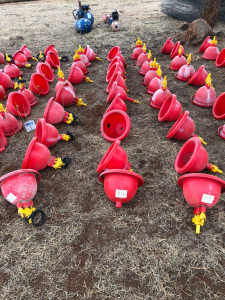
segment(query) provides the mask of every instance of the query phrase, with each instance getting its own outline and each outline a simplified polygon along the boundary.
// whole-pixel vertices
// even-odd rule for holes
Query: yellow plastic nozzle
[[[161,66],[159,65],[158,69],[156,71],[157,74],[160,78],[162,75]]]
[[[71,136],[66,134],[62,134],[63,140],[65,141],[69,141],[71,138]]]
[[[73,57],[74,60],[76,60],[80,59],[80,55],[76,53],[78,52],[76,51],[75,55]]]
[[[154,58],[154,61],[150,63],[150,67],[152,68],[156,68],[160,65],[156,62],[156,58]]]
[[[203,226],[206,220],[206,216],[204,212],[201,212],[200,215],[196,215],[192,218],[192,222],[196,225],[196,234],[200,234],[200,226]]]
[[[213,41],[212,39],[210,43],[214,45],[217,45],[218,41],[217,42],[215,35],[213,39]]]
[[[212,86],[211,73],[209,73],[205,81],[205,82],[209,87],[213,87]]]
[[[68,117],[66,121],[67,125],[68,124],[72,123],[74,119],[72,113],[69,113]]]
[[[58,57],[59,60],[63,59],[61,58],[63,57]]]
[[[100,59],[100,58],[96,56],[95,59],[98,60],[102,61],[102,59]]]
[[[137,100],[134,100],[133,103],[140,104],[141,102]]]
[[[14,82],[14,89],[19,88],[20,88],[20,84],[19,84],[16,82]]]
[[[33,66],[30,64],[26,64],[25,67],[27,68],[31,68]]]
[[[218,167],[212,164],[210,164],[211,166],[211,171],[213,172],[217,172],[222,174],[224,172],[218,168]]]
[[[129,91],[127,88],[126,92],[128,93]]]
[[[138,36],[138,40],[136,41],[136,45],[142,45],[142,42]]]
[[[19,215],[23,218],[27,218],[25,219],[29,218],[32,213],[32,212],[36,210],[35,208],[31,206],[32,207],[28,207],[22,208],[21,206],[18,210],[18,215]],[[32,220],[30,219],[28,221],[30,225],[32,222]]]
[[[76,105],[79,107],[82,106],[86,106],[88,105],[84,103],[82,99],[83,98],[79,98]]]
[[[65,165],[66,164],[62,162],[61,158],[56,158],[55,161],[54,165],[53,163],[53,168],[56,169],[58,169]]]
[[[191,52],[188,56],[187,61],[188,66],[189,65],[191,61]]]
[[[162,82],[163,89],[166,90],[167,86],[167,76],[164,76],[164,80]]]
[[[133,169],[130,169],[130,172],[133,172]]]
[[[59,77],[59,78],[64,79],[64,74],[61,70],[59,66],[58,69],[58,73],[57,73]]]
[[[198,136],[198,137],[203,145],[207,145],[207,143],[202,139],[204,138],[202,138]]]
[[[86,76],[85,82],[88,82],[93,83],[93,81],[89,79],[91,78],[87,77]]]
[[[83,47],[82,49],[80,44],[79,47],[77,51],[75,52],[83,53],[84,51]]]
[[[8,62],[11,62],[12,61],[10,57],[9,59],[7,52],[6,55],[4,56],[6,56],[5,60]]]
[[[38,56],[41,61],[42,59],[43,61],[44,57],[41,51],[39,51],[39,56]]]
[[[183,55],[182,54],[182,46],[180,44],[178,52],[179,56]]]
[[[144,52],[145,54],[146,52],[146,47],[145,42],[142,48]]]
[[[35,61],[37,61],[39,60],[34,57],[31,58]]]
[[[151,50],[149,50],[148,57],[148,61],[150,61],[151,57],[152,57]]]
[[[5,110],[3,106],[0,102],[0,112],[6,112],[7,111],[6,107]]]

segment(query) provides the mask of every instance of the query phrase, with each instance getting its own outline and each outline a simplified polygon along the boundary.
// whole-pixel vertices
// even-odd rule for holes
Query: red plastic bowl
[[[179,55],[178,50],[179,52],[180,42],[179,40],[174,46],[170,54],[170,59],[172,59],[176,56]],[[185,54],[184,53],[184,49],[181,45],[182,50],[181,55]]]
[[[169,95],[169,96],[165,101],[160,109],[158,116],[158,121],[162,122],[167,121],[174,121],[178,119],[182,112],[182,107],[179,101],[176,100],[176,95],[172,94],[173,95]]]
[[[170,54],[173,48],[174,48],[174,44],[172,40],[171,41],[171,37],[169,37],[163,46],[161,50],[161,53]]]
[[[221,67],[225,66],[225,48],[221,50],[216,59],[215,65],[218,67]]]
[[[225,92],[221,94],[216,100],[213,106],[212,113],[214,117],[215,118],[219,120],[224,119],[225,117]]]
[[[109,52],[107,56],[107,59],[110,63],[114,57],[118,54],[119,51],[120,53],[120,47],[118,46],[114,46]]]
[[[192,84],[196,86],[201,86],[205,84],[205,81],[208,75],[209,74],[205,71],[204,67],[206,66],[202,65],[195,73],[190,79],[188,82],[188,85],[191,85]]]

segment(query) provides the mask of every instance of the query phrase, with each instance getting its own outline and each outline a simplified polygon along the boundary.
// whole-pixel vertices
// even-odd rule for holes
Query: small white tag
[[[87,18],[90,19],[91,19],[91,13],[87,13]]]
[[[9,195],[5,198],[11,203],[12,203],[18,198],[13,194],[12,193],[8,194]]]
[[[201,201],[202,202],[210,204],[212,204],[214,200],[215,196],[204,194],[203,195]]]
[[[115,197],[118,198],[126,198],[127,196],[127,190],[116,190]]]
[[[36,124],[35,126],[34,120],[30,120],[30,121],[24,123],[24,126],[27,132],[29,132],[36,129]]]

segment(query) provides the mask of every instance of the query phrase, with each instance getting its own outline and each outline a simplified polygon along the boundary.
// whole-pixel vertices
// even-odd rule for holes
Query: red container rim
[[[163,46],[161,50],[161,53],[164,53],[164,50],[167,45],[171,40],[173,38],[169,37]]]
[[[43,127],[42,128],[42,134],[40,143],[45,144],[46,138],[46,122],[44,118],[40,118],[37,123],[36,126],[35,132],[34,136],[38,138],[38,132],[37,134],[39,126]]]
[[[121,142],[120,140],[117,140],[113,142],[113,143],[109,148],[101,160],[97,168],[97,173],[101,173],[105,168],[106,166],[112,158],[115,153],[117,150]]]
[[[218,97],[214,103],[213,106],[212,113],[214,117],[215,118],[219,120],[224,119],[225,117],[225,113],[224,113],[221,115],[217,115],[215,112],[215,107],[216,107],[218,102],[219,102],[222,97],[225,97],[225,92],[222,93],[222,94],[218,96]]]
[[[52,102],[53,100],[54,102],[54,97],[51,97],[48,102],[45,109],[44,113],[43,118],[46,119],[48,114],[49,109]]]
[[[128,170],[118,169],[109,169],[111,170],[107,170],[101,173],[99,177],[100,182],[104,183],[104,175],[109,174],[124,174],[135,177],[138,179],[138,187],[142,186],[144,182],[143,177],[138,174],[134,172]]]
[[[205,65],[202,65],[195,73],[190,79],[188,82],[188,85],[192,84],[195,79],[196,79],[200,72],[204,69]]]
[[[167,135],[167,139],[171,139],[175,134],[178,130],[183,124],[187,118],[189,114],[189,111],[184,111],[186,112],[183,112],[179,118],[177,120],[169,131]]]
[[[26,169],[27,163],[30,155],[30,151],[31,152],[34,145],[37,141],[37,137],[33,137],[29,145],[25,154],[25,155],[22,165],[22,169]]]
[[[105,114],[112,110],[112,108],[118,100],[119,98],[123,101],[120,97],[121,95],[122,94],[117,94],[116,96],[110,104],[108,108],[107,109],[104,114]],[[125,102],[124,103],[125,105]]]
[[[219,67],[225,66],[225,60],[224,60],[219,64],[218,62],[220,55],[224,54],[225,56],[224,51],[225,53],[225,48],[221,50],[216,59],[215,64],[218,68]]]
[[[187,80],[188,82],[190,78],[186,78],[182,77],[179,76],[177,72],[175,75],[175,77],[176,79],[187,82]]]
[[[176,55],[177,47],[179,50],[180,45],[180,41],[178,41],[174,46],[170,54],[170,59],[173,59]]]
[[[218,129],[218,133],[221,138],[225,139],[225,136],[222,135],[221,132],[223,128],[224,125],[221,125]]]
[[[199,49],[199,53],[203,52],[203,50],[202,50],[205,46],[205,45],[208,41],[210,38],[210,36],[208,36],[202,44],[200,48]]]
[[[200,107],[211,107],[214,105],[212,104],[208,105],[204,104],[201,104],[195,101],[195,93],[191,98],[191,102],[196,105]]]
[[[158,120],[161,122],[167,121],[166,120],[169,116],[170,115],[177,100],[176,99],[176,95],[174,94],[170,95],[169,95],[161,107],[160,112],[159,110]],[[160,115],[163,113],[160,113],[161,109],[165,106],[165,102],[166,104],[168,100],[169,102],[169,98],[170,100],[172,97],[172,100],[168,109],[165,113],[164,115]]]

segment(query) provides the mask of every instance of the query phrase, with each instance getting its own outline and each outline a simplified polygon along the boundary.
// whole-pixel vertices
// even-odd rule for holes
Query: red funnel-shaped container
[[[130,131],[131,125],[130,119],[129,117],[124,111],[120,110],[112,110],[105,114],[104,114],[103,118],[101,122],[101,127],[100,125],[101,132],[104,138],[110,142],[114,142],[116,140],[122,140],[126,138]]]
[[[152,107],[158,109],[160,109],[163,104],[167,98],[171,95],[170,91],[166,89],[165,91],[162,87],[161,89],[157,90],[153,95],[148,101],[148,104]]]
[[[142,65],[141,69],[139,70],[139,74],[142,75],[146,75],[148,71],[152,70],[151,69],[150,64],[151,60],[147,61],[149,60],[145,61]]]
[[[105,113],[105,114],[109,112],[109,111],[116,110],[121,110],[125,112],[127,111],[127,108],[125,103],[124,100],[123,100],[119,97],[122,95],[118,94],[111,103],[107,109]]]
[[[76,100],[78,99],[75,95],[75,93],[66,83],[60,87],[56,95],[55,101],[60,104],[64,107],[74,105],[76,105]]]
[[[221,138],[225,139],[225,125],[223,125],[218,128],[218,133]]]
[[[22,122],[17,120],[13,115],[9,113],[1,112],[0,115],[0,127],[4,133],[5,136],[7,137],[11,136],[15,134],[21,130],[23,125]]]
[[[127,91],[127,87],[124,79],[122,76],[122,73],[119,71],[118,71],[114,73],[109,82],[107,87],[106,92],[109,93],[111,89],[114,82],[117,82],[117,86],[121,87],[122,88],[126,91]]]
[[[206,79],[208,75],[209,74],[205,71],[204,67],[206,66],[202,65],[195,73],[190,79],[188,82],[188,85],[191,85],[192,84],[196,86],[200,86],[204,85]]]
[[[0,85],[0,101],[6,99],[8,95],[7,94],[4,88]]]
[[[54,45],[53,44],[49,44],[51,45],[48,45],[44,52],[44,53],[47,57],[47,53],[51,51],[52,52],[58,57],[59,56],[57,51]]]
[[[108,170],[103,172],[100,176],[99,179],[104,185],[105,192],[107,196],[111,201],[116,203],[116,208],[121,208],[123,203],[126,203],[130,201],[135,195],[137,191],[137,188],[143,185],[143,178],[138,174],[127,170],[115,169],[111,169],[113,170]]]
[[[200,139],[196,137],[192,137],[184,143],[184,144],[179,151],[175,161],[175,169],[177,173],[182,174],[188,172],[199,172],[206,168],[210,170],[212,170],[212,166],[209,162],[209,160],[208,155],[206,150],[201,144],[201,143]]]
[[[6,63],[5,62],[4,55],[0,52],[0,64]]]
[[[50,65],[47,62],[43,63],[39,62],[36,67],[36,73],[43,75],[49,83],[52,83],[54,80],[54,75]]]
[[[9,63],[9,64],[6,65],[4,69],[4,73],[8,75],[11,79],[14,78],[19,77],[23,75],[23,72],[19,70],[19,68],[14,64]]]
[[[215,65],[218,67],[221,67],[225,66],[225,48],[221,50],[216,59]]]
[[[74,89],[71,83],[68,81],[64,79],[59,78],[57,83],[55,87],[55,92],[57,93],[59,89],[62,85],[65,86],[70,87],[73,91]]]
[[[172,40],[171,41],[171,37],[169,37],[165,43],[161,50],[161,53],[170,54],[174,47],[174,44]]]
[[[46,95],[48,94],[50,89],[49,84],[46,78],[42,75],[38,73],[33,73],[35,74],[32,74],[30,79],[29,86],[30,90],[35,94],[42,96],[42,95]]]
[[[192,65],[186,64],[182,66],[179,70],[177,74],[175,74],[175,76],[178,80],[185,81],[189,81],[190,78],[194,75],[195,71],[194,67]]]
[[[52,125],[48,123],[46,123],[45,119],[42,118],[38,120],[35,131],[35,137],[37,137],[37,142],[43,144],[49,148],[53,146],[60,140],[64,140],[63,135],[59,134],[58,130]],[[71,137],[72,139],[72,135],[70,133]],[[69,133],[68,130],[67,133]]]
[[[120,98],[125,101],[126,100],[127,100],[131,102],[137,102],[133,99],[128,97],[126,91],[122,88],[117,85],[117,82],[114,82],[111,89],[107,99],[107,103],[111,103],[111,102],[116,96],[116,95],[120,94]]]
[[[157,90],[162,88],[162,84],[163,78],[162,78],[157,75],[157,76],[152,79],[149,84],[147,88],[146,86],[145,92],[151,95],[153,95]],[[168,86],[167,89],[168,90],[169,90]]]
[[[19,67],[23,67],[27,65],[28,65],[27,59],[25,55],[24,55],[22,51],[16,51],[13,55],[13,59],[16,66]]]
[[[214,45],[215,46],[211,46],[206,49],[204,53],[201,57],[204,59],[209,60],[216,60],[217,57],[219,53],[219,49]]]
[[[210,36],[208,36],[202,44],[199,50],[199,53],[202,53],[200,52],[204,53],[207,48],[213,45],[211,43],[212,39],[211,41]]]
[[[178,55],[174,57],[170,65],[169,66],[169,67],[171,70],[178,71],[180,68],[186,64],[187,64],[187,61],[185,57],[181,55]]]
[[[81,69],[74,65],[72,65],[69,76],[68,81],[73,84],[78,84],[82,82],[83,81],[89,81],[86,79],[90,79],[87,77],[85,77]]]
[[[92,49],[91,49],[89,45],[87,45],[84,50],[84,53],[87,57],[89,61],[90,62],[95,60],[98,59],[97,54],[96,55]]]
[[[112,61],[115,56],[117,56],[117,55],[120,51],[120,47],[118,46],[114,46],[109,52],[107,56],[107,59],[110,63]]]
[[[11,92],[8,97],[8,100],[6,104],[7,111],[15,116],[22,117],[20,118],[25,118],[30,115],[31,111],[31,107],[30,104],[26,98],[19,92]]]
[[[196,226],[196,233],[199,234],[200,232],[200,226],[203,226],[206,219],[205,214],[206,209],[208,209],[212,207],[216,204],[219,199],[221,193],[225,192],[225,182],[221,179],[215,176],[205,174],[191,173],[192,174],[187,174],[180,177],[177,182],[180,187],[183,188],[183,194],[187,202],[190,206],[194,208],[194,217],[192,221]]]
[[[106,78],[106,82],[109,82],[114,74],[114,73],[121,72],[121,74],[125,74],[124,73],[122,69],[121,69],[118,62],[117,62],[113,65],[112,66],[108,72]],[[125,78],[127,78],[123,75],[121,75]]]
[[[141,67],[144,63],[144,62],[148,61],[148,53],[141,53],[138,57],[137,62],[136,60],[135,65],[140,66]]]
[[[131,164],[128,162],[128,158],[126,153],[122,147],[120,147],[120,140],[116,140],[109,148],[103,157],[98,166],[96,171],[98,172],[96,173],[100,173],[103,171],[107,169],[121,169],[130,170],[130,168]]]
[[[22,94],[28,101],[29,102],[31,107],[35,106],[39,101],[39,99],[35,97],[33,93],[32,94],[31,90],[25,89],[25,87],[21,89],[18,92]]]
[[[127,64],[124,57],[121,52],[122,51],[119,51],[117,56],[119,56],[125,68],[127,67]]]
[[[14,87],[14,83],[8,75],[2,72],[2,70],[0,70],[0,85],[3,86],[3,87],[5,90],[9,88],[13,88]]]
[[[37,183],[41,180],[41,175],[36,170],[30,169],[23,169],[21,170],[17,170],[9,173],[5,175],[0,178],[0,184],[1,192],[5,199],[9,202],[17,206],[17,208],[24,207],[22,208],[33,206],[33,201],[32,201],[36,194],[37,190]]]
[[[179,101],[176,100],[176,95],[172,94],[167,98],[160,109],[158,116],[158,121],[162,122],[167,121],[174,121],[178,119],[182,112],[182,107]]]
[[[143,53],[144,53],[144,51],[142,47],[142,45],[136,45],[135,49],[133,51],[133,55],[132,53],[131,58],[137,60],[140,54]]]
[[[204,84],[206,85],[200,88],[199,88],[195,95],[193,95],[191,99],[192,103],[196,104],[197,106],[206,107],[212,107],[216,100],[217,99],[215,90],[211,87],[206,84]]]
[[[176,56],[180,54],[178,52],[180,47],[181,46],[182,51],[181,54],[182,56],[184,53],[184,49],[180,44],[180,41],[178,41],[174,46],[174,47],[171,52],[170,55],[170,59],[172,59]]]
[[[53,124],[57,124],[61,122],[66,122],[68,118],[69,112],[65,111],[63,107],[58,103],[54,101],[54,97],[52,97],[48,102],[46,106],[46,108],[43,117],[46,121],[48,123]]]
[[[157,74],[155,70],[151,70],[147,72],[144,78],[143,80],[142,78],[142,83],[144,86],[148,86],[152,79],[158,76],[157,75]]]
[[[169,139],[173,138],[179,140],[186,140],[193,136],[194,137],[196,137],[200,138],[195,134],[194,135],[195,129],[195,125],[193,120],[189,117],[188,118],[189,112],[190,111],[184,111],[180,117],[179,117],[170,130],[167,135],[167,139]],[[202,141],[201,137],[200,140]]]
[[[31,169],[39,171],[44,169],[48,166],[52,168],[55,162],[56,158],[57,157],[52,156],[49,150],[45,145],[38,142],[38,138],[34,137],[31,141],[26,152],[23,162],[22,167],[22,169]]]
[[[47,61],[52,68],[56,68],[56,70],[59,66],[60,68],[60,61],[58,57],[54,52],[50,51],[49,50],[46,56],[46,63]]]
[[[225,117],[225,92],[221,94],[216,100],[213,106],[212,115],[213,113],[214,118],[218,119],[219,120],[224,119]]]
[[[80,59],[84,64],[86,67],[91,66],[91,64],[88,59],[86,55],[81,53],[78,53],[80,57]]]
[[[121,56],[116,56],[111,62],[109,65],[107,71],[107,75],[108,73],[111,68],[115,63],[119,63],[119,66],[122,70],[124,74],[125,70],[124,65],[123,63],[120,57]]]
[[[4,152],[7,146],[7,140],[2,129],[0,127],[0,153]]]
[[[25,56],[27,59],[27,60],[32,59],[32,55],[30,51],[27,47],[26,45],[23,45],[20,50]]]
[[[86,67],[84,63],[80,60],[76,60],[76,62],[75,60],[71,67],[74,66],[78,67],[79,68],[80,68],[84,75],[88,74],[89,72],[89,71]]]

